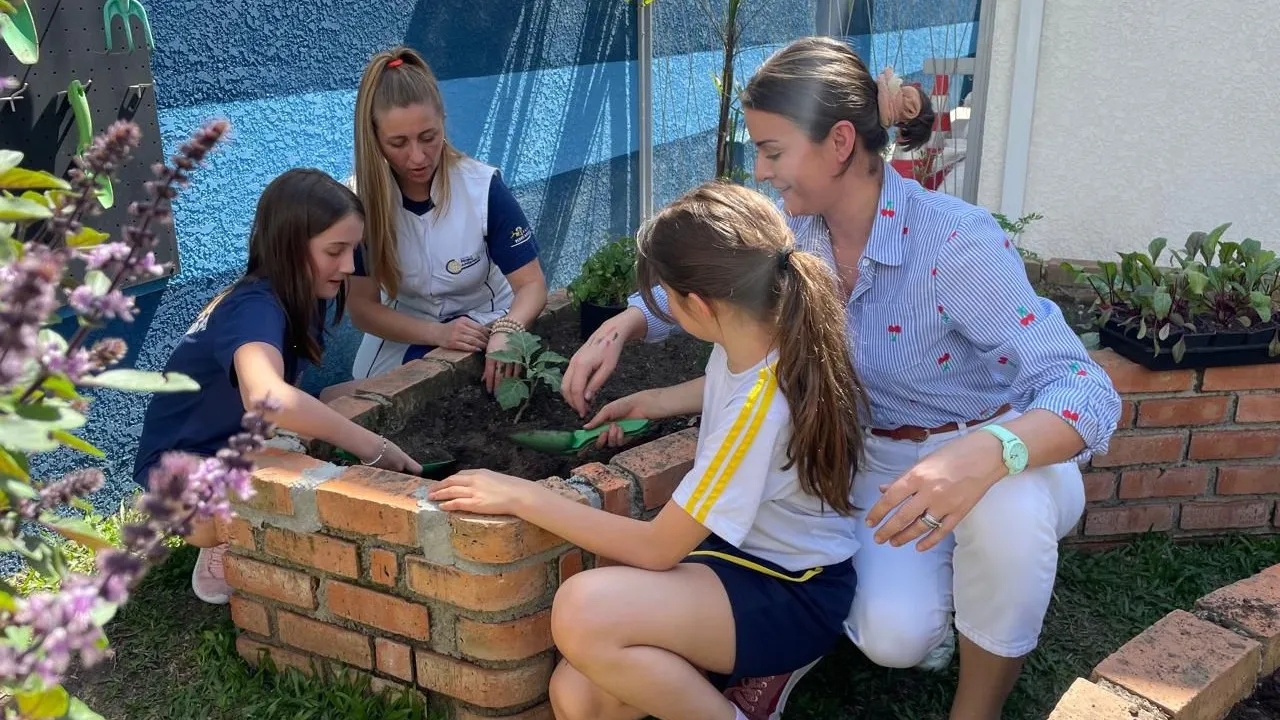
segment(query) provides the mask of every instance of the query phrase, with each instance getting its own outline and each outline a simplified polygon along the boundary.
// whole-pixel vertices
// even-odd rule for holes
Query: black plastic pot
[[[1101,345],[1146,368],[1158,371],[1169,370],[1266,364],[1280,362],[1280,357],[1269,357],[1267,343],[1255,344],[1243,344],[1242,338],[1230,336],[1247,334],[1237,331],[1222,333],[1200,333],[1187,336],[1186,350],[1180,362],[1175,362],[1170,348],[1162,345],[1158,352],[1154,352],[1150,338],[1140,340],[1127,336],[1123,329],[1116,324],[1109,323],[1099,329],[1099,341]],[[1224,335],[1227,342],[1235,344],[1222,345],[1218,342]]]
[[[1248,344],[1250,332],[1246,330],[1232,329],[1234,330],[1220,331],[1213,334],[1211,344],[1215,347],[1235,347]]]
[[[625,310],[628,305],[624,304],[611,306],[604,306],[584,301],[580,305],[580,338],[585,341],[607,320]]]
[[[1185,333],[1180,337],[1185,341],[1184,345],[1188,349],[1207,347],[1210,345],[1213,333]]]
[[[1253,345],[1263,344],[1264,345],[1270,343],[1277,331],[1277,326],[1273,323],[1266,323],[1254,327],[1249,330],[1248,337],[1246,344]]]

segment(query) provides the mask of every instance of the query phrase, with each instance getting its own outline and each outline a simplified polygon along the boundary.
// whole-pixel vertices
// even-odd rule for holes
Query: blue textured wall
[[[159,369],[202,305],[243,270],[247,233],[258,194],[272,178],[290,167],[315,166],[341,178],[352,172],[352,113],[356,84],[369,55],[401,42],[421,50],[441,78],[451,139],[463,150],[502,169],[534,226],[553,288],[567,284],[585,256],[610,234],[631,233],[637,223],[634,0],[394,0],[376,5],[298,0],[287,4],[231,0],[214,6],[189,0],[147,0],[157,46],[152,58],[161,130],[167,153],[210,116],[230,119],[233,133],[174,206],[182,272],[161,288],[139,298],[141,313],[136,324],[107,328],[131,344],[127,364]],[[722,16],[724,0],[657,0],[654,5],[655,200],[661,203],[711,176],[716,108],[712,80],[722,60],[713,20]],[[111,483],[95,500],[100,509],[112,510],[126,491],[147,397],[107,391],[98,394],[84,436],[111,453],[105,466]],[[739,80],[745,79],[768,54],[792,38],[812,33],[824,0],[745,0],[747,26],[737,63]],[[347,379],[359,335],[345,323],[329,347],[323,371],[306,379],[310,390]],[[940,23],[927,3],[914,10],[916,22],[903,24],[877,2],[872,25],[898,28]],[[52,477],[85,462],[82,456],[58,452],[41,458],[36,470]],[[936,44],[915,29],[891,39],[895,54],[903,36],[915,66]],[[849,40],[871,48],[870,37]]]

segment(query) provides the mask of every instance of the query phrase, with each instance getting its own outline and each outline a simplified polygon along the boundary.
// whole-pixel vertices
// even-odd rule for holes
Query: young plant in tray
[[[505,411],[519,407],[513,421],[518,424],[538,386],[544,384],[553,392],[559,392],[562,378],[562,366],[568,362],[567,358],[549,349],[542,348],[541,337],[527,332],[516,332],[509,335],[506,349],[488,353],[488,357],[498,361],[518,365],[517,375],[503,378],[495,393],[499,404]]]

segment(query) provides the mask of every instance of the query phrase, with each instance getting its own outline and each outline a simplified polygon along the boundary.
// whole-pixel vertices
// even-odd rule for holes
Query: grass
[[[235,631],[225,608],[203,604],[190,593],[189,580],[196,549],[181,546],[165,564],[152,570],[107,630],[116,656],[101,666],[72,675],[67,687],[108,719],[157,720],[161,718],[287,720],[371,719],[432,720],[438,718],[415,695],[372,695],[365,678],[347,676],[318,682],[295,671],[253,670],[243,663],[234,648]],[[1280,538],[1240,536],[1213,543],[1177,545],[1161,535],[1152,535],[1104,552],[1063,551],[1059,578],[1040,647],[1033,653],[1006,709],[1005,717],[1016,720],[1044,719],[1074,678],[1087,674],[1102,658],[1174,608],[1190,609],[1197,597],[1280,562]],[[902,720],[932,720],[945,717],[957,676],[957,666],[938,674],[884,669],[870,664],[846,641],[800,684],[788,708],[787,720],[857,720],[890,716]],[[116,538],[124,514],[89,519],[110,538]],[[84,548],[70,548],[72,566],[84,571],[92,565],[92,555]],[[25,591],[46,586],[39,578],[25,574],[12,579]]]

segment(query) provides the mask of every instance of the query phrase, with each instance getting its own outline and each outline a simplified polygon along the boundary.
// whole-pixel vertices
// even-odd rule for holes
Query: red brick
[[[457,622],[457,641],[459,651],[468,656],[481,660],[498,661],[521,660],[547,650],[552,646],[550,610],[545,610],[533,615],[502,623],[486,623],[459,616]]]
[[[1097,502],[1111,499],[1115,496],[1117,484],[1117,477],[1115,472],[1089,472],[1083,474],[1086,498],[1087,502]]]
[[[1280,450],[1280,430],[1236,430],[1232,431],[1193,431],[1188,455],[1189,459],[1206,460],[1219,459],[1267,458],[1274,457]]]
[[[1273,504],[1269,501],[1236,501],[1234,502],[1193,502],[1183,504],[1180,524],[1183,529],[1217,529],[1259,527],[1267,525]]]
[[[1152,468],[1124,471],[1121,475],[1119,498],[1124,499],[1202,495],[1208,488],[1210,476],[1210,468],[1206,466],[1191,466],[1170,468]]]
[[[397,557],[395,553],[384,549],[375,548],[368,551],[370,574],[373,583],[388,586],[395,586],[399,573]]]
[[[1173,526],[1173,506],[1165,504],[1143,505],[1097,508],[1088,508],[1085,519],[1085,534],[1091,536],[1136,533],[1143,533],[1150,530],[1159,531],[1170,530]]]
[[[1122,410],[1120,418],[1117,425],[1117,429],[1127,429],[1133,427],[1137,413],[1137,403],[1130,400],[1122,400]]]
[[[408,421],[424,412],[430,406],[446,396],[452,394],[464,377],[452,364],[436,360],[427,359],[411,361],[379,376],[361,381],[359,385],[360,391],[377,395],[389,400],[391,405],[382,412],[391,414],[391,422],[398,423]]]
[[[1230,400],[1229,396],[1196,396],[1198,397],[1142,400],[1139,405],[1137,423],[1139,427],[1175,427],[1219,424],[1227,420]]]
[[[1190,720],[1217,720],[1236,702],[1249,694],[1254,684],[1260,656],[1259,643],[1197,618],[1184,610],[1175,610],[1128,642],[1096,667],[1091,679],[1104,679],[1151,701],[1176,718]]]
[[[551,706],[547,702],[539,705],[514,715],[505,715],[495,719],[494,716],[476,714],[463,708],[457,708],[454,720],[555,720]]]
[[[435,482],[390,471],[361,466],[349,468],[338,478],[323,483],[316,488],[316,500],[321,522],[331,528],[374,537],[387,542],[403,545],[416,545],[418,503],[419,497],[425,498],[427,491]]]
[[[233,594],[230,600],[230,611],[233,622],[237,627],[264,637],[270,637],[271,633],[267,608],[259,603],[246,599],[239,595]]]
[[[1181,460],[1188,433],[1184,431],[1176,433],[1143,434],[1139,435],[1117,434],[1111,438],[1108,454],[1093,457],[1092,464],[1096,468],[1102,468],[1128,465],[1170,463]]]
[[[218,541],[227,543],[232,546],[252,550],[257,549],[252,526],[242,518],[234,517],[227,523],[219,519],[215,520]]]
[[[368,427],[376,422],[380,414],[381,406],[371,400],[351,395],[344,395],[328,401],[328,406],[344,417],[364,427]]]
[[[434,565],[419,557],[408,557],[406,561],[408,587],[418,594],[463,608],[481,611],[498,611],[516,607],[540,597],[546,591],[547,569],[544,564],[539,563],[492,574],[472,574],[451,566]]]
[[[1280,394],[1253,394],[1239,396],[1235,418],[1238,423],[1264,423],[1280,422]]]
[[[413,665],[410,647],[384,638],[375,638],[375,648],[376,664],[379,671],[411,683],[413,682]]]
[[[285,649],[272,646],[255,641],[241,634],[236,641],[237,652],[253,667],[259,667],[261,652],[266,651],[274,665],[281,671],[287,668],[293,668],[307,675],[314,674],[313,662],[319,665],[323,662],[308,656]]]
[[[1091,356],[1108,374],[1116,391],[1122,393],[1158,393],[1188,391],[1193,389],[1196,370],[1151,371],[1107,349],[1090,352]]]
[[[1230,367],[1206,368],[1202,387],[1204,391],[1257,390],[1262,389],[1280,389],[1280,372],[1276,365],[1260,364],[1261,365]]]
[[[485,516],[462,513],[449,513],[451,543],[458,557],[482,563],[510,563],[545,551],[565,543],[563,539],[537,526],[514,517],[504,516]]]
[[[629,517],[631,513],[631,502],[633,490],[632,479],[600,463],[592,463],[576,468],[573,472],[589,482],[601,495],[603,509],[611,513]]]
[[[265,538],[265,549],[267,553],[303,565],[350,578],[358,577],[359,572],[355,544],[317,534],[300,534],[287,530],[268,527]]]
[[[1217,493],[1221,495],[1252,494],[1271,494],[1280,493],[1280,464],[1262,465],[1220,466],[1218,472]]]
[[[311,610],[316,607],[313,578],[305,574],[249,559],[239,555],[229,554],[225,558],[225,577],[228,584],[235,589],[254,595],[272,599]]]
[[[284,515],[292,515],[294,511],[292,499],[290,492],[293,486],[303,481],[303,472],[323,466],[323,462],[300,453],[292,452],[276,448],[268,447],[253,456],[255,467],[252,477],[252,483],[255,493],[248,500],[238,503],[261,511]]]
[[[632,474],[640,484],[643,506],[647,511],[664,505],[669,499],[675,488],[692,467],[696,446],[697,428],[690,428],[649,442],[613,456],[612,464]]]
[[[548,655],[524,665],[503,669],[484,668],[457,659],[420,650],[416,654],[417,677],[419,685],[474,705],[487,708],[503,708],[530,702],[546,694],[552,669],[552,658]]]
[[[370,639],[362,634],[293,614],[282,610],[277,617],[277,622],[280,640],[288,645],[355,666],[367,670],[373,667]]]
[[[562,585],[569,578],[583,570],[583,554],[581,550],[577,549],[573,549],[561,556],[559,560],[559,581]]]
[[[327,608],[334,614],[362,624],[421,641],[429,640],[429,620],[427,608],[392,596],[333,580],[325,582],[325,595]]]
[[[1134,720],[1142,717],[1140,708],[1135,702],[1125,699],[1082,678],[1077,678],[1060,699],[1047,720]]]
[[[1214,591],[1199,600],[1195,606],[1215,622],[1225,627],[1242,630],[1260,642],[1262,655],[1259,676],[1269,675],[1280,667],[1280,613],[1276,612],[1280,605],[1280,564],[1267,570]]]

